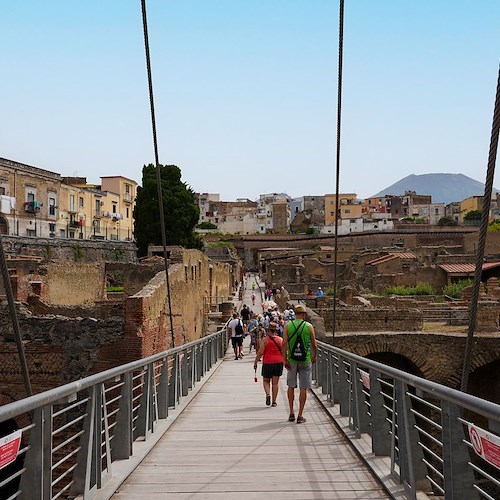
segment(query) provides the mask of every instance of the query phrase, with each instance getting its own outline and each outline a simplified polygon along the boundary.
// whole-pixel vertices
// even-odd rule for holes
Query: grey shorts
[[[297,374],[299,378],[299,385],[300,389],[307,389],[311,388],[312,382],[312,363],[290,363],[290,368],[287,374],[287,383],[288,387],[293,388],[297,388]]]

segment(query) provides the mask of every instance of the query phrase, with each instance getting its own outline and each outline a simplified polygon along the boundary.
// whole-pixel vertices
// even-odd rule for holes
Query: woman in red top
[[[254,362],[254,370],[256,370],[258,361],[263,357],[262,373],[263,381],[263,385],[266,395],[266,405],[271,405],[271,399],[270,392],[272,379],[272,407],[278,406],[276,402],[279,386],[279,378],[283,372],[283,364],[284,362],[281,350],[282,340],[277,334],[277,324],[270,321],[268,334],[262,340]]]

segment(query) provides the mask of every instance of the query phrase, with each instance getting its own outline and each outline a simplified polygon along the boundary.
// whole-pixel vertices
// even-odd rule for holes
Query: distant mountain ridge
[[[432,196],[432,202],[437,203],[449,203],[455,201],[460,201],[471,196],[480,196],[484,195],[484,184],[469,177],[462,174],[440,173],[431,173],[418,175],[412,174],[400,180],[372,196],[373,197],[381,197],[387,194],[398,195],[402,195],[407,191],[414,191],[418,194]],[[498,189],[493,190],[498,192]]]

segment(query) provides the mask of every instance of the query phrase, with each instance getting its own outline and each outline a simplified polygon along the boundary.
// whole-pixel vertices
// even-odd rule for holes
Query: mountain
[[[371,197],[380,197],[386,194],[398,195],[402,195],[407,191],[414,191],[418,194],[425,195],[432,195],[432,202],[439,203],[449,203],[453,201],[460,201],[468,197],[476,195],[480,196],[484,195],[484,184],[469,177],[462,174],[438,173],[430,173],[432,174],[411,175],[407,176],[388,187],[380,191]],[[494,189],[495,192],[499,190]]]

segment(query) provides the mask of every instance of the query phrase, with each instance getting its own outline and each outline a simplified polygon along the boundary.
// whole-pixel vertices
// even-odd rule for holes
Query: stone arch
[[[8,222],[6,218],[2,216],[0,216],[0,234],[7,234],[10,232],[8,231],[9,227]]]
[[[471,362],[471,370],[468,383],[468,390],[467,392],[475,396],[500,404],[500,357],[499,357],[492,354],[488,356],[484,355],[479,356],[483,359],[486,358],[494,358],[473,368],[473,362]]]
[[[407,348],[400,343],[390,343],[383,339],[372,338],[356,346],[355,353],[363,357],[377,361],[385,357],[390,361],[390,355],[395,356],[394,361],[397,361],[393,364],[387,362],[379,361],[399,369],[403,369],[395,364],[406,364],[408,369],[404,370],[423,378],[431,380],[435,379],[435,374],[427,362],[425,355],[421,355],[414,350],[409,353]]]

